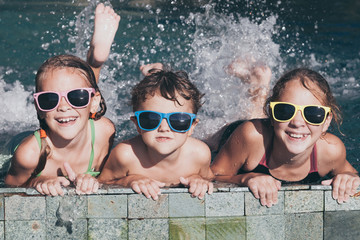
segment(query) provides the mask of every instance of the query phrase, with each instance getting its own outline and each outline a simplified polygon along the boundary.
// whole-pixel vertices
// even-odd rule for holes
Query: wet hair
[[[100,103],[100,108],[95,115],[94,120],[100,119],[105,113],[107,108],[106,105],[105,100],[102,95],[96,82],[96,79],[93,71],[89,64],[84,61],[78,57],[71,55],[59,55],[50,58],[43,63],[38,70],[35,79],[36,88],[36,92],[41,91],[40,86],[42,81],[46,80],[46,76],[49,72],[54,70],[61,69],[70,68],[74,70],[74,74],[80,74],[84,76],[90,86],[95,89],[95,91],[100,93],[101,98]],[[41,147],[38,167],[34,171],[31,177],[34,177],[42,171],[45,166],[47,158],[50,154],[51,150],[46,141],[46,138],[41,138]],[[40,128],[46,131],[48,127],[45,120],[40,117],[39,113],[37,114],[40,125]],[[89,116],[90,118],[91,112]]]
[[[133,111],[135,111],[139,108],[140,104],[146,101],[149,96],[153,96],[159,91],[162,97],[166,98],[165,99],[173,101],[181,105],[177,98],[177,94],[187,100],[191,100],[193,113],[196,114],[201,107],[202,106],[201,99],[204,96],[190,80],[186,72],[182,71],[177,71],[177,72],[161,70],[157,70],[155,71],[150,71],[150,74],[144,77],[144,79],[137,84],[132,90],[132,95],[131,104],[133,108]]]
[[[308,90],[325,106],[330,107],[333,115],[334,120],[340,133],[340,126],[342,123],[342,115],[339,107],[332,93],[329,85],[325,78],[320,74],[312,70],[305,68],[297,68],[286,73],[278,80],[272,90],[272,94],[266,101],[264,105],[264,113],[270,118],[272,118],[269,104],[273,101],[277,101],[283,93],[288,82],[294,80],[299,80],[304,87]],[[312,87],[309,83],[311,82],[319,88]]]

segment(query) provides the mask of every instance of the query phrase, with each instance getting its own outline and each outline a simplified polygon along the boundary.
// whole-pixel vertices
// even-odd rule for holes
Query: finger
[[[49,192],[51,196],[57,196],[58,194],[55,186],[53,185],[55,184],[49,184],[48,187]]]
[[[159,188],[164,187],[166,184],[164,182],[156,181],[158,180],[153,180],[153,182],[155,182]]]
[[[92,192],[93,186],[95,183],[95,179],[93,177],[89,177],[87,181],[87,185],[84,191],[87,193],[85,194],[91,194]]]
[[[269,190],[268,191],[265,196],[266,196],[265,203],[266,201],[265,205],[268,207],[271,207],[273,204],[273,191]]]
[[[360,181],[359,177],[355,177],[357,178],[353,181],[352,192],[351,194],[352,196],[355,195],[360,184]]]
[[[36,188],[36,189],[40,194],[44,195],[43,189],[41,188],[41,184],[37,184],[35,188]]]
[[[197,183],[196,186],[196,188],[194,188],[192,193],[192,197],[200,197],[203,187],[203,184],[199,183]]]
[[[76,174],[75,173],[68,162],[65,162],[64,164],[64,168],[70,181],[75,181],[76,177]]]
[[[62,196],[64,196],[64,192],[60,184],[60,182],[56,182],[58,183],[54,185],[55,188],[57,193]]]
[[[152,188],[156,193],[158,196],[161,192],[161,191],[158,185],[155,181],[153,181],[150,183]]]
[[[151,183],[147,183],[149,184],[146,184],[146,186],[151,197],[155,200],[159,199],[158,198],[158,191],[157,189],[159,188],[155,189],[154,189]]]
[[[213,192],[213,183],[211,182],[209,182],[208,187],[208,194],[212,194]]]
[[[199,199],[203,199],[208,189],[208,184],[204,183],[200,193],[198,196]]]
[[[133,190],[134,191],[139,194],[141,194],[141,191],[139,185],[137,183],[133,183],[132,182],[131,187]]]
[[[261,205],[266,206],[267,204],[266,192],[263,191],[259,191],[259,193],[260,201]]]
[[[259,199],[260,197],[259,191],[257,187],[249,187],[250,190],[253,194],[256,199]]]
[[[345,188],[347,180],[345,179],[341,179],[341,181],[338,185],[338,201],[339,203],[343,203],[344,201],[345,192]]]
[[[97,181],[96,180],[93,186],[92,191],[93,193],[97,193],[97,192],[99,188],[99,182]]]
[[[49,192],[47,183],[43,183],[42,182],[41,187],[45,195],[50,195],[50,192]]]
[[[189,184],[189,179],[188,178],[180,177],[180,179],[179,179],[181,184],[185,185],[183,186],[188,186]]]
[[[141,191],[141,193],[143,193],[146,198],[150,198],[151,196],[146,186],[144,185],[146,184],[140,184],[139,187]]]
[[[192,181],[189,186],[189,192],[193,194],[194,197],[194,194],[198,187],[198,183],[194,181]]]
[[[327,179],[329,180],[324,180],[320,183],[323,185],[331,185],[333,181],[333,179]]]
[[[64,177],[59,177],[58,180],[61,185],[65,187],[69,186],[70,185],[70,181]]]

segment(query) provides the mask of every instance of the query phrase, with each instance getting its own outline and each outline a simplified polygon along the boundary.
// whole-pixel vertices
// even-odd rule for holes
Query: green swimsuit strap
[[[95,134],[95,130],[94,121],[93,119],[89,119],[91,128],[91,150],[90,159],[88,167],[87,172],[85,172],[85,174],[89,174],[94,177],[98,176],[100,173],[101,172],[97,172],[92,169],[92,165],[94,157],[94,150]]]

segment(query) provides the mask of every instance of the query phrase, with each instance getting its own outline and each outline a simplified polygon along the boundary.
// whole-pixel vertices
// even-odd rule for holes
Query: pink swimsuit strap
[[[316,143],[313,148],[312,152],[310,156],[310,161],[311,165],[309,173],[316,172],[318,172],[317,165],[317,154]],[[266,151],[261,160],[259,164],[260,165],[265,166],[263,167],[269,168],[268,165],[269,157],[266,156],[268,151]]]

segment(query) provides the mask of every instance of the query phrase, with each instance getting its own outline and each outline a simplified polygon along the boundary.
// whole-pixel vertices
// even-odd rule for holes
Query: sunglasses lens
[[[38,103],[40,108],[44,110],[50,110],[54,108],[55,108],[59,101],[59,96],[55,93],[43,93],[38,96]]]
[[[87,105],[88,105],[89,101],[89,93],[87,90],[83,89],[78,89],[76,90],[70,91],[67,95],[67,97],[70,103],[75,107],[83,107]]]
[[[315,106],[308,106],[304,108],[304,115],[307,121],[314,124],[318,124],[322,123],[325,117],[325,109],[321,107]]]
[[[159,124],[161,119],[161,116],[158,114],[154,112],[141,112],[139,116],[139,123],[140,127],[146,130],[152,130],[156,128]]]
[[[176,114],[171,114],[169,117],[169,121],[171,125],[172,128],[177,131],[186,131],[190,128],[191,122],[191,117],[189,114],[183,113],[174,113]]]
[[[289,104],[280,103],[275,105],[273,111],[274,111],[274,115],[276,119],[282,121],[286,121],[288,120],[294,115],[295,111],[295,107]]]

